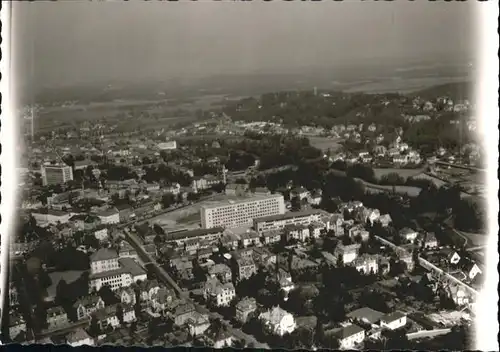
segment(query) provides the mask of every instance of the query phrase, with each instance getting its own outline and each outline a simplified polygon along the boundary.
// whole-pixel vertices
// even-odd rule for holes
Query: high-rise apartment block
[[[48,185],[63,184],[69,181],[73,180],[73,172],[71,167],[66,165],[62,165],[43,165],[41,168],[41,173],[42,177],[43,185]]]
[[[245,199],[234,201],[226,201],[215,205],[205,206],[200,209],[201,219],[203,228],[223,227],[228,228],[233,228],[253,224],[253,219],[272,215],[285,214],[285,207],[283,195],[269,195],[267,196],[257,196]]]

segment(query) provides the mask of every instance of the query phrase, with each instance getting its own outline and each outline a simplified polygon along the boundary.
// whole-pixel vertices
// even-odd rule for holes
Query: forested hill
[[[438,97],[447,96],[457,101],[464,99],[464,95],[468,92],[468,83],[439,85],[416,93],[405,95],[394,93],[376,94],[352,93],[318,90],[315,95],[312,90],[306,91],[284,91],[263,94],[257,97],[251,97],[228,103],[222,110],[234,120],[253,121],[267,121],[282,122],[289,126],[315,125],[328,128],[338,124],[363,124],[377,123],[401,126],[404,115],[420,115],[424,114],[440,120],[447,120],[459,118],[459,114],[452,111],[445,111],[443,106],[436,105],[436,111],[424,111],[424,102],[429,101],[436,103]],[[416,103],[414,97],[423,97]]]
[[[467,82],[463,82],[449,83],[430,87],[411,94],[413,96],[417,95],[425,99],[435,99],[441,96],[445,96],[449,97],[454,100],[462,100],[466,99],[471,100],[473,92],[473,86],[472,82]]]

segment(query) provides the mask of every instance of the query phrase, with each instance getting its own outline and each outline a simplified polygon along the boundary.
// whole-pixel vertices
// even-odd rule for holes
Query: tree
[[[314,340],[316,347],[319,347],[323,345],[324,344],[325,336],[323,324],[321,323],[320,319],[317,319],[315,331]]]
[[[47,319],[47,311],[43,304],[38,304],[35,308],[34,312],[35,316],[36,325],[41,328],[44,329],[48,326]]]
[[[61,280],[60,280],[56,288],[56,294],[55,301],[60,305],[64,306],[68,303],[69,299],[68,295],[69,293],[69,288],[67,282],[63,279]]]
[[[166,209],[175,204],[175,196],[171,193],[167,193],[162,196],[161,203],[164,209]]]
[[[121,325],[122,324],[124,323],[124,313],[123,308],[121,304],[118,304],[117,306],[116,315]]]
[[[103,300],[106,305],[106,306],[115,304],[119,301],[115,294],[108,285],[105,285],[101,287],[101,288],[98,292],[99,295]]]
[[[96,316],[94,315],[91,316],[91,317],[89,329],[88,331],[90,336],[95,337],[99,336],[102,332],[100,327]]]
[[[300,211],[301,209],[301,202],[300,197],[296,196],[291,199],[291,203],[292,211]]]

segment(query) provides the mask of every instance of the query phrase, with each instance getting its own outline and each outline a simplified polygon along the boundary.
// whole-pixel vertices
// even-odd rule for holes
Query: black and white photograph
[[[1,10],[9,15],[9,37],[2,35],[2,62],[8,54],[9,88],[8,100],[2,99],[2,158],[11,155],[12,165],[2,159],[2,271],[1,343],[7,345],[113,346],[333,350],[498,350],[498,285],[497,214],[498,107],[484,100],[488,93],[498,100],[498,60],[487,73],[497,86],[485,89],[484,8],[499,10],[486,1],[64,1],[4,2]],[[490,280],[494,296],[483,295]],[[498,36],[491,41],[496,57]],[[7,173],[16,182],[4,184]],[[11,193],[12,205],[4,204]]]

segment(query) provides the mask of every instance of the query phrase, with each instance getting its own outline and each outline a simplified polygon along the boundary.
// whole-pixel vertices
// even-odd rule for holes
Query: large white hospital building
[[[205,206],[200,209],[202,226],[206,228],[220,227],[231,228],[253,224],[253,219],[272,215],[285,214],[285,205],[283,195],[277,195],[256,196],[246,199],[222,202],[215,205]]]

